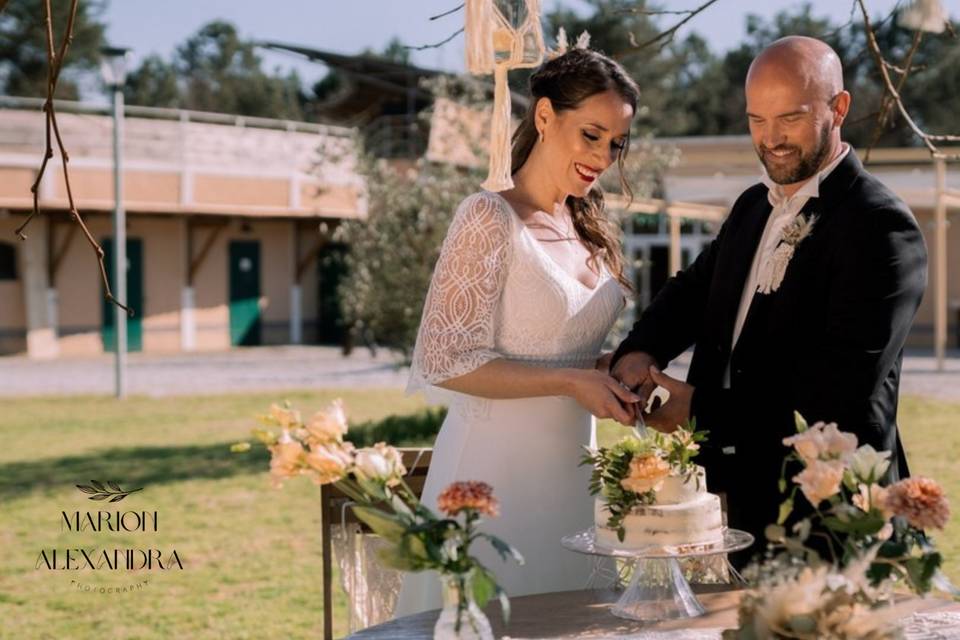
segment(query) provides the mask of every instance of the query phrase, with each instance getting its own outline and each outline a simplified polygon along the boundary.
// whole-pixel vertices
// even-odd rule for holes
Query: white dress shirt
[[[761,180],[768,188],[768,199],[773,208],[768,218],[743,289],[734,328],[731,350],[731,354],[737,343],[758,286],[758,276],[761,264],[771,258],[780,241],[782,231],[794,219],[811,197],[819,197],[819,188],[821,183],[846,156],[850,150],[848,143],[842,143],[841,151],[835,159],[817,174],[809,179],[790,197],[786,197],[781,186],[774,182],[764,169]],[[723,379],[723,388],[730,388],[730,360],[728,360]]]

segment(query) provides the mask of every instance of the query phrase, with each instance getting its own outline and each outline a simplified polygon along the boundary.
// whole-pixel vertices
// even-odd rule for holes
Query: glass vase
[[[472,588],[472,571],[464,574],[444,574],[440,575],[443,601],[443,607],[434,629],[433,640],[495,640],[489,621],[474,599]]]

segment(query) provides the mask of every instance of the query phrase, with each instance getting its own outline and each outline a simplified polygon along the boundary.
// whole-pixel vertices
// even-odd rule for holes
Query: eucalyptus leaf
[[[511,558],[519,564],[524,565],[524,559],[519,551],[501,539],[491,534],[482,534],[485,538],[489,540],[491,544],[500,555],[503,560]]]

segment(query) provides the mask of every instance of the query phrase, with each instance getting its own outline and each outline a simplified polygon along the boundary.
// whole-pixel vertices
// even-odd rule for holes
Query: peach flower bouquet
[[[723,634],[726,640],[757,640],[766,638],[855,639],[876,640],[901,637],[901,621],[906,614],[905,603],[896,604],[893,595],[900,589],[923,595],[935,588],[953,595],[959,595],[939,569],[942,559],[928,533],[945,528],[950,516],[949,504],[939,483],[926,477],[910,477],[886,486],[882,484],[890,465],[890,451],[877,451],[870,444],[859,445],[856,435],[841,431],[836,424],[819,422],[810,426],[798,412],[795,416],[797,434],[782,440],[792,450],[786,457],[779,490],[787,495],[781,506],[778,522],[767,527],[768,550],[763,560],[748,567],[744,575],[753,586],[741,600],[738,627]],[[809,505],[805,516],[786,526],[794,510],[799,493]],[[791,466],[802,468],[787,483],[786,469]]]
[[[457,592],[455,626],[458,632],[462,616],[473,625],[484,624],[480,610],[492,596],[499,597],[505,618],[509,615],[509,604],[493,573],[469,554],[471,542],[481,539],[488,541],[504,560],[512,559],[522,564],[524,559],[513,547],[495,536],[479,531],[478,526],[484,516],[497,517],[499,505],[489,484],[474,481],[454,482],[438,496],[439,516],[422,504],[405,480],[407,472],[398,449],[381,442],[369,447],[357,448],[346,439],[348,424],[342,401],[337,400],[305,421],[301,414],[288,404],[272,405],[268,414],[259,417],[265,428],[255,429],[252,435],[270,451],[270,477],[277,488],[290,478],[304,476],[318,485],[334,485],[353,501],[352,510],[359,520],[389,543],[380,551],[380,560],[391,568],[411,572],[434,570]],[[241,452],[251,449],[248,442],[233,444],[232,451]]]

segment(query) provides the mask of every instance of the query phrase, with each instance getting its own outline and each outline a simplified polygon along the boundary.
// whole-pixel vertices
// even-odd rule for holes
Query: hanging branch
[[[403,48],[409,51],[419,51],[436,48],[439,48],[451,41],[457,36],[464,32],[465,28],[460,28],[442,41],[432,44],[413,46],[404,46]],[[428,18],[429,21],[434,21],[453,14],[464,8],[465,3],[461,3],[461,4],[452,9]]]
[[[670,28],[660,33],[656,36],[642,43],[638,44],[633,33],[629,34],[630,45],[637,50],[646,48],[655,44],[660,43],[658,48],[661,49],[671,42],[679,29],[696,16],[715,3],[718,0],[708,0],[695,9],[673,12],[658,12],[661,13],[673,13],[685,15],[685,17]],[[643,12],[643,9],[637,9],[636,12]]]
[[[465,28],[460,28],[448,37],[441,41],[433,44],[422,45],[418,46],[404,46],[405,49],[413,51],[418,51],[441,47],[452,40],[457,36],[464,32]]]
[[[132,317],[134,314],[133,310],[119,302],[112,294],[106,272],[104,261],[104,252],[88,229],[75,205],[68,168],[69,156],[62,139],[56,116],[54,96],[68,48],[72,41],[79,0],[71,0],[69,15],[65,31],[58,50],[55,49],[51,0],[44,0],[44,6],[48,63],[47,96],[43,109],[45,116],[45,152],[36,178],[31,188],[33,208],[25,222],[16,229],[15,233],[22,241],[27,239],[24,231],[34,217],[40,215],[39,198],[40,185],[49,161],[54,155],[51,138],[55,139],[61,157],[70,215],[78,224],[96,254],[107,301],[123,309]],[[4,6],[7,0],[0,0],[0,11]]]
[[[870,153],[879,140],[885,130],[893,120],[892,110],[894,102],[889,93],[885,91],[870,143],[867,147],[864,158],[864,162],[869,162]],[[905,56],[902,68],[894,65],[885,60],[883,62],[886,68],[900,74],[896,89],[898,96],[901,91],[912,69],[911,65],[912,59],[919,47],[924,32],[916,30],[911,47]]]
[[[465,4],[461,2],[461,4],[454,8],[445,12],[435,15],[430,17],[429,20],[432,21],[439,19],[452,14],[464,8]]]
[[[864,0],[857,0],[863,17],[868,46],[875,60],[885,87],[885,98],[889,100],[891,105],[895,105],[901,116],[913,132],[924,144],[934,158],[955,159],[960,159],[960,154],[949,155],[942,152],[936,143],[941,142],[960,142],[960,135],[933,135],[922,130],[911,117],[902,100],[899,92],[901,88],[909,70],[909,60],[913,54],[912,50],[908,55],[907,64],[904,65],[904,73],[899,84],[895,86],[890,75],[889,64],[886,60],[880,48],[865,5]],[[919,44],[919,36],[914,38],[915,46]],[[881,109],[881,117],[883,117],[883,109]]]

